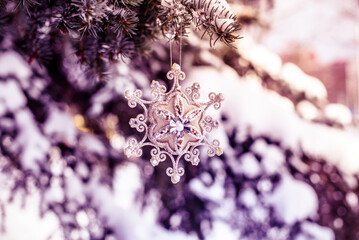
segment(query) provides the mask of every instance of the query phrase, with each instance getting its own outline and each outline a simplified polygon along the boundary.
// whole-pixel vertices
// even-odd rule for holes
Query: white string
[[[170,67],[171,69],[173,64],[172,61],[172,38],[170,38]]]
[[[180,49],[179,56],[180,54],[179,58],[180,66],[182,66],[182,24],[181,22],[180,33]]]
[[[179,55],[179,65],[182,66],[182,25],[181,23],[180,30],[180,38]],[[170,41],[170,65],[171,63],[170,67],[172,67],[173,63],[173,49],[172,44],[173,38],[170,38],[169,43]]]

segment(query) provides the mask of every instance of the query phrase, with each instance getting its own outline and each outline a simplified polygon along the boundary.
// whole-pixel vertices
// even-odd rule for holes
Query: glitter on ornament
[[[218,128],[218,121],[213,120],[213,118],[205,115],[205,111],[212,105],[217,111],[220,107],[221,103],[224,99],[222,94],[209,93],[209,102],[201,103],[197,102],[200,95],[199,93],[200,85],[196,83],[182,91],[179,81],[185,79],[185,74],[181,69],[180,65],[175,63],[167,74],[167,78],[174,81],[172,88],[166,94],[167,88],[156,81],[151,83],[153,101],[148,101],[141,99],[142,94],[142,90],[135,90],[134,92],[126,91],[125,96],[128,100],[128,104],[131,108],[135,108],[138,104],[143,107],[144,113],[139,115],[135,118],[131,118],[129,122],[130,126],[140,132],[145,133],[141,141],[138,142],[135,138],[130,138],[124,151],[128,157],[140,157],[142,154],[142,147],[147,146],[153,147],[150,152],[151,156],[150,163],[155,166],[169,158],[172,163],[172,167],[168,167],[166,172],[173,183],[178,183],[181,177],[184,173],[184,169],[178,165],[181,158],[192,163],[192,165],[198,165],[200,161],[199,156],[199,146],[208,146],[207,154],[211,157],[215,155],[221,155],[223,151],[219,144],[218,140],[209,141],[205,136],[205,132],[209,133],[214,128]]]

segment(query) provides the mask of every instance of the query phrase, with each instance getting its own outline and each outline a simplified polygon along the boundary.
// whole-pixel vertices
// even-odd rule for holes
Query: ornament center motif
[[[181,119],[177,120],[171,120],[170,123],[170,128],[171,126],[170,131],[172,133],[176,133],[177,135],[177,137],[183,136],[183,132],[185,128],[185,123],[184,121],[183,123]]]

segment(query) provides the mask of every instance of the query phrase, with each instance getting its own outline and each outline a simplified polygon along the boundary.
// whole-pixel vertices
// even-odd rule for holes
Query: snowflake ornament
[[[206,138],[205,132],[211,132],[213,128],[218,128],[218,121],[213,120],[213,118],[205,115],[205,111],[212,105],[217,111],[220,107],[221,103],[224,99],[222,94],[209,93],[209,102],[201,103],[197,102],[200,95],[199,92],[200,85],[196,83],[182,91],[179,81],[185,79],[185,74],[179,65],[175,63],[167,74],[167,78],[174,81],[172,88],[166,94],[167,88],[154,80],[151,85],[153,100],[149,101],[141,99],[142,94],[142,90],[135,90],[133,93],[126,89],[125,96],[128,100],[128,104],[131,108],[135,108],[138,104],[144,108],[144,114],[140,114],[135,118],[131,118],[129,122],[130,126],[140,132],[145,133],[141,141],[138,142],[135,138],[129,138],[127,147],[124,150],[127,157],[140,157],[142,154],[142,147],[147,146],[153,147],[150,152],[151,156],[150,163],[155,166],[169,158],[172,163],[172,167],[167,168],[166,172],[173,183],[178,183],[181,177],[184,173],[184,169],[178,165],[181,157],[195,165],[200,163],[198,146],[206,146],[209,148],[207,152],[208,156],[221,155],[223,151],[219,144],[219,140],[213,140],[212,143]],[[147,109],[146,105],[149,105]]]

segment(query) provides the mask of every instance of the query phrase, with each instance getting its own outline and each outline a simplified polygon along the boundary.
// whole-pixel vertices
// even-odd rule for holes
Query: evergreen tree
[[[298,117],[291,107],[298,108],[302,100],[319,110],[327,102],[325,87],[300,71],[301,80],[308,80],[306,88],[301,88],[267,68],[266,62],[277,62],[277,58],[253,45],[241,49],[239,31],[242,24],[260,24],[260,18],[255,13],[235,16],[225,0],[74,0],[70,1],[50,0],[1,0],[0,8],[0,236],[7,236],[8,206],[20,200],[26,206],[26,200],[38,195],[40,215],[46,221],[56,222],[58,229],[44,229],[42,223],[37,227],[44,232],[46,239],[237,239],[343,239],[358,239],[358,178],[353,167],[330,163],[334,154],[323,154],[321,143],[311,142],[312,132],[324,135],[319,139],[327,144],[327,136],[336,136],[332,145],[340,145],[340,141],[359,142],[358,138],[350,136],[342,123],[323,117],[308,122]],[[169,86],[165,76],[170,66],[172,49],[174,61],[180,58],[179,45],[183,41],[183,69],[202,82],[202,87],[227,89],[224,95],[231,99],[221,114],[222,126],[216,134],[220,137],[225,151],[222,156],[211,158],[201,155],[201,163],[196,167],[184,164],[186,174],[178,184],[172,185],[165,173],[168,164],[164,162],[154,168],[149,163],[150,153],[145,150],[141,158],[129,160],[122,151],[128,136],[143,136],[128,125],[130,119],[143,112],[140,108],[130,109],[124,95],[126,89],[141,89],[148,99],[151,80],[156,79]],[[293,131],[291,121],[300,124],[313,147],[302,143],[302,134],[295,137],[286,134]],[[356,148],[346,147],[336,149],[335,155],[347,163],[351,155],[358,156]],[[246,1],[251,9],[258,7],[259,1]],[[269,123],[268,115],[279,122],[274,128]],[[261,113],[259,119],[251,117],[253,113]]]
[[[230,45],[238,38],[237,31],[240,25],[225,1],[162,1],[155,0],[145,1],[141,0],[127,1],[122,0],[104,1],[91,0],[61,1],[40,1],[30,0],[28,1],[2,1],[1,10],[1,22],[2,30],[0,35],[1,39],[8,38],[15,43],[17,49],[26,56],[29,63],[35,60],[46,67],[52,64],[55,58],[64,55],[67,49],[75,54],[86,69],[88,79],[104,80],[108,74],[111,64],[121,59],[144,55],[149,56],[151,51],[150,44],[162,35],[177,39],[185,34],[191,23],[194,23],[196,28],[202,28],[210,37],[210,41],[214,43],[219,39]]]

